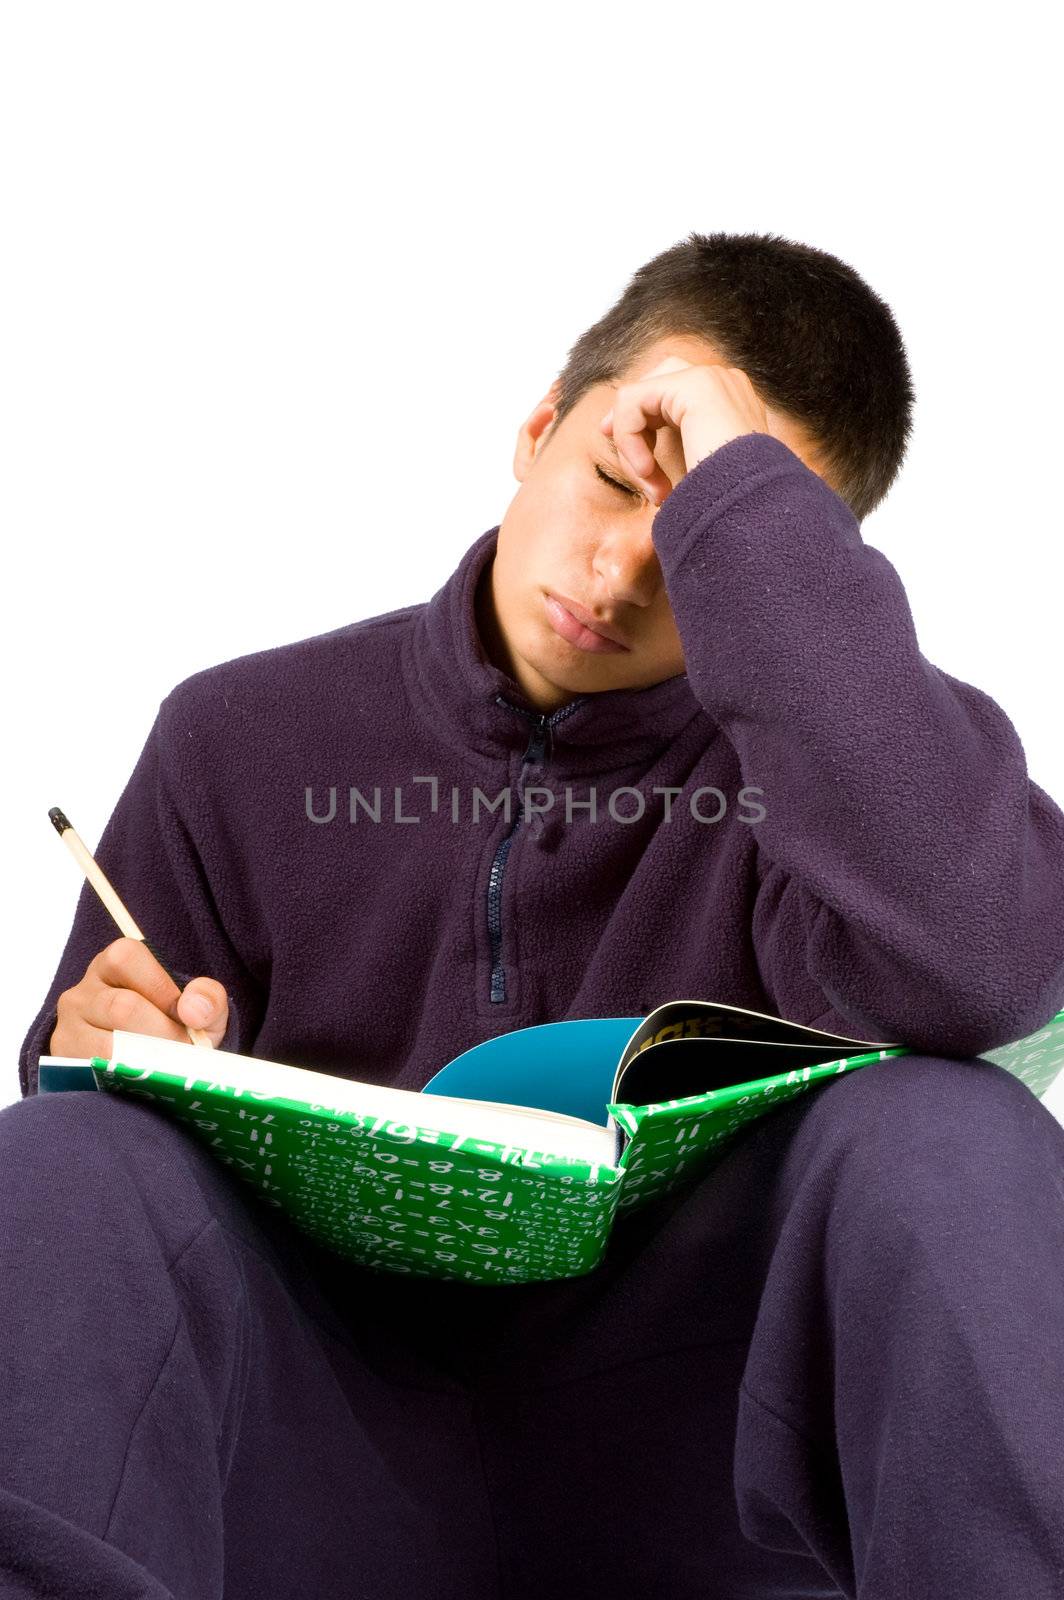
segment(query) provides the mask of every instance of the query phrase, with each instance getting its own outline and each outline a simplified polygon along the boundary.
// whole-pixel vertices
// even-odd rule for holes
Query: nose
[[[608,596],[618,603],[648,606],[653,600],[663,580],[659,563],[648,526],[645,532],[626,531],[610,536],[601,543],[593,563],[593,567]]]

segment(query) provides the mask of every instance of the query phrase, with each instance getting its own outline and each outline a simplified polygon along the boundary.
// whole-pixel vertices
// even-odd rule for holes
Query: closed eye
[[[634,498],[642,498],[638,492],[611,477],[596,464],[595,469],[596,473],[601,480],[627,496]]]

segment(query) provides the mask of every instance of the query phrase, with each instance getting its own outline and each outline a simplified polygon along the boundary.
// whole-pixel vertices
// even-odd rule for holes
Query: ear
[[[536,438],[536,449],[540,448],[545,442],[555,425],[555,415],[561,396],[561,381],[557,377],[552,383],[541,405],[550,408],[551,413],[545,425]]]
[[[515,475],[519,481],[523,482],[540,449],[546,441],[554,425],[554,415],[561,392],[560,380],[556,379],[519,430],[513,465]]]
[[[549,408],[550,413],[546,422],[536,437],[536,449],[542,446],[555,424],[555,413],[561,397],[561,380],[556,378],[552,383],[547,393],[534,414],[538,416],[543,408]]]

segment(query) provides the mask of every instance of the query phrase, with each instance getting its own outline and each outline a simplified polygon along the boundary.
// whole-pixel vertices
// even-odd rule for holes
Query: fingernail
[[[213,1012],[213,1005],[204,995],[194,994],[187,997],[186,1004],[186,1010],[191,1013],[193,1021],[203,1023],[209,1020]]]

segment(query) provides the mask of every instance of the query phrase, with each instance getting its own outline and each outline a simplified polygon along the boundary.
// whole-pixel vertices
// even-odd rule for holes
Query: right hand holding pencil
[[[218,1048],[228,1023],[228,997],[222,983],[209,977],[196,977],[180,990],[141,939],[120,936],[95,956],[78,983],[58,996],[57,1021],[48,1048],[50,1054],[80,1058],[112,1056],[112,1033],[115,1028],[189,1042],[189,1028],[201,1029]],[[203,1000],[211,1007],[208,1013],[199,1009]]]

